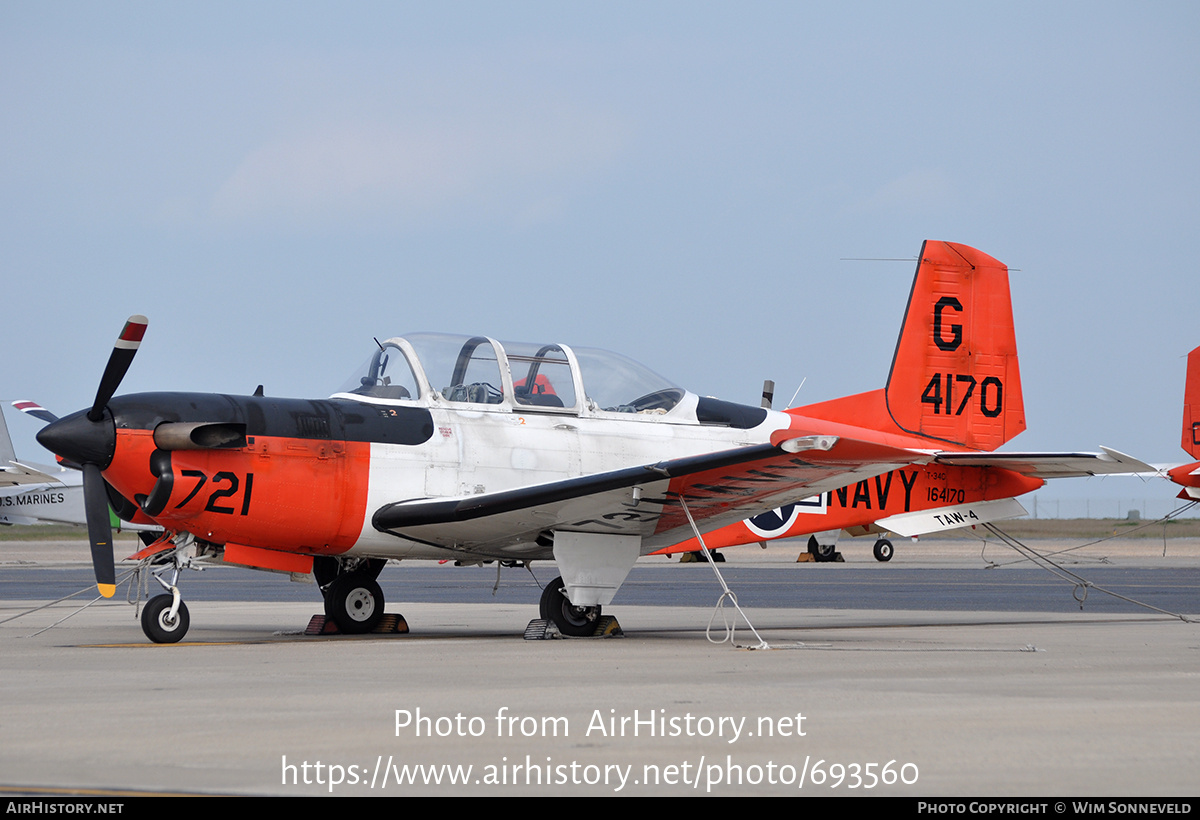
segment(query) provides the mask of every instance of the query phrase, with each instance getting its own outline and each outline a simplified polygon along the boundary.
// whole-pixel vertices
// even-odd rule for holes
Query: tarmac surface
[[[0,550],[0,792],[63,789],[245,795],[588,795],[631,794],[989,796],[1195,796],[1200,786],[1200,624],[1122,603],[1093,586],[1081,610],[1070,583],[1023,564],[984,568],[1016,558],[1004,548],[971,541],[897,541],[894,561],[877,564],[865,539],[841,542],[846,564],[795,564],[799,543],[732,549],[722,570],[768,650],[740,618],[731,644],[705,638],[720,590],[710,568],[643,558],[612,607],[626,635],[610,639],[522,640],[525,625],[536,615],[537,585],[524,570],[504,570],[500,595],[488,604],[496,570],[409,563],[384,570],[388,612],[402,612],[413,630],[409,635],[305,637],[300,632],[321,607],[315,589],[268,575],[221,570],[185,574],[182,588],[191,605],[192,628],[180,645],[152,645],[143,637],[132,605],[112,600],[85,608],[69,601],[4,621],[88,580],[85,543],[8,542]],[[1071,574],[1175,613],[1200,614],[1200,540],[1106,542],[1057,557]],[[541,584],[556,574],[548,563],[533,568]],[[1030,545],[1049,553],[1070,544],[1046,540]]]

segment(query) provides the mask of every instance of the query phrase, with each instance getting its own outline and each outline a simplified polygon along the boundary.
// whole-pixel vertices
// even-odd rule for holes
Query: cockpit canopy
[[[582,411],[665,415],[684,398],[686,392],[644,366],[620,354],[593,348],[570,348],[562,344],[502,343],[484,336],[469,337],[443,334],[417,333],[384,341],[334,396],[343,398],[482,406],[497,405],[496,409],[578,413]]]

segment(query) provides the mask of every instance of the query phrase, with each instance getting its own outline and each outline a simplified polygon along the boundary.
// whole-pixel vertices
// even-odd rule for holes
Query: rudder
[[[1200,346],[1189,353],[1187,361],[1181,443],[1182,448],[1194,458],[1200,459]]]
[[[1007,269],[1006,265],[970,246],[929,240],[924,242],[885,392],[886,409],[897,426],[910,433],[978,450],[994,450],[1026,428]]]
[[[12,461],[16,461],[16,456],[2,410],[0,410],[0,466],[6,466]]]

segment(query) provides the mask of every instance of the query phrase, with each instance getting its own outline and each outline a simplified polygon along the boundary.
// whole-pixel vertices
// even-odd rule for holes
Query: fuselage
[[[209,543],[311,555],[387,558],[546,558],[554,555],[549,539],[537,537],[536,527],[472,536],[470,544],[431,542],[374,526],[372,516],[386,506],[425,499],[463,499],[747,447],[779,444],[781,435],[822,435],[880,444],[919,456],[913,470],[895,472],[896,462],[858,468],[857,484],[818,496],[821,525],[810,531],[868,524],[904,502],[904,510],[1027,492],[1002,471],[921,468],[929,443],[869,414],[767,410],[695,395],[625,357],[599,350],[494,341],[488,338],[416,334],[383,342],[362,367],[330,399],[310,400],[197,393],[147,393],[111,398],[98,422],[82,411],[46,428],[39,438],[54,451],[80,463],[96,464],[118,496],[121,517],[191,534]],[[701,531],[726,529],[713,545],[758,540],[760,527],[739,520],[790,503],[788,535],[802,530],[814,487],[764,504],[746,501],[754,488],[729,486],[715,491],[742,495],[727,514],[714,514],[710,503]],[[641,552],[653,552],[680,540],[642,529]]]
[[[739,408],[683,392],[669,412],[635,413],[588,410],[549,413],[503,402],[476,408],[455,408],[433,400],[429,407],[383,399],[304,400],[179,393],[139,394],[112,399],[109,406],[116,421],[114,455],[103,476],[124,497],[138,502],[142,512],[167,528],[188,531],[204,540],[321,555],[358,555],[393,558],[441,558],[449,551],[378,531],[370,524],[373,512],[386,504],[412,499],[460,497],[506,490],[769,441],[772,431],[787,429],[793,417],[768,411],[750,412],[750,427],[741,414],[755,408]],[[206,430],[238,431],[235,441],[219,446],[172,441],[162,450],[163,431],[191,427],[201,440]],[[549,548],[500,540],[484,554],[512,557],[515,551],[548,556]],[[722,422],[713,414],[734,408]],[[710,414],[707,422],[699,421],[697,410]]]

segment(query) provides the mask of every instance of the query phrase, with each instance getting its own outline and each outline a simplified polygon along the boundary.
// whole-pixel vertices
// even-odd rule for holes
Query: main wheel
[[[890,561],[894,553],[894,548],[889,539],[880,539],[875,542],[873,549],[873,554],[877,561],[884,562]]]
[[[564,592],[564,584],[562,578],[558,577],[544,588],[540,601],[540,614],[543,619],[551,620],[563,635],[585,637],[593,634],[597,621],[601,614],[601,606],[582,607],[573,605]]]
[[[815,536],[810,536],[808,543],[808,550],[815,558],[817,562],[827,562],[833,560],[836,550],[836,546],[818,542]]]
[[[146,636],[155,643],[174,643],[182,639],[188,630],[190,623],[189,613],[186,604],[181,600],[175,618],[170,618],[170,611],[174,597],[169,594],[154,596],[148,601],[141,614],[141,625]]]
[[[336,576],[325,591],[325,610],[327,617],[334,621],[342,632],[349,634],[363,634],[373,630],[384,614],[384,598],[381,588],[369,574],[364,572],[353,572]]]

